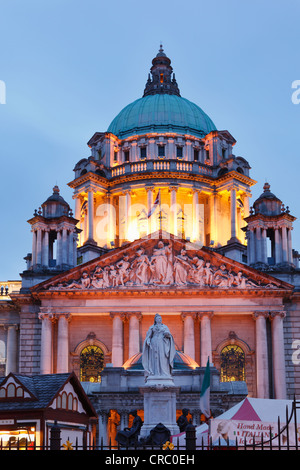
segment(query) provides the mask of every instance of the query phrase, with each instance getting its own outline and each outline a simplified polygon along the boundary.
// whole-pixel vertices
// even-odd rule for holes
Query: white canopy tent
[[[293,413],[293,400],[288,400],[266,399],[252,398],[248,397],[243,400],[216,418],[210,419],[209,424],[203,424],[196,427],[196,446],[207,445],[210,441],[214,445],[236,445],[240,446],[244,445],[245,441],[248,446],[254,443],[259,444],[263,441],[268,442],[271,435],[273,447],[278,445],[278,422],[281,430],[280,440],[280,444],[285,445],[288,437],[290,445],[295,445],[297,441],[300,449],[300,402],[299,409],[295,408],[295,413]],[[172,442],[176,445],[184,446],[186,441],[186,434],[182,433],[172,437]],[[287,419],[289,422],[289,426],[286,430]],[[296,427],[295,424],[295,414],[296,416]]]

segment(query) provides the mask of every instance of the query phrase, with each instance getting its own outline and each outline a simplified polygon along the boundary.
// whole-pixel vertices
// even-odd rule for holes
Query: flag
[[[149,210],[148,215],[147,217],[150,218],[154,212],[157,206],[159,205],[160,201],[160,189],[157,194],[156,198],[153,205],[151,209]]]
[[[206,418],[208,418],[211,416],[210,409],[210,372],[209,357],[208,359],[204,376],[201,390],[200,399],[200,409]]]

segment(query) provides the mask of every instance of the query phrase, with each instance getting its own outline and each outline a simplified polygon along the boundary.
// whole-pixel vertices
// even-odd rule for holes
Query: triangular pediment
[[[269,275],[256,270],[217,253],[206,247],[201,248],[196,244],[183,240],[164,232],[157,232],[109,252],[104,255],[50,279],[32,288],[34,292],[47,291],[102,291],[113,290],[117,291],[137,289],[147,289],[152,290],[165,288],[180,289],[194,288],[200,289],[290,289],[292,286]]]

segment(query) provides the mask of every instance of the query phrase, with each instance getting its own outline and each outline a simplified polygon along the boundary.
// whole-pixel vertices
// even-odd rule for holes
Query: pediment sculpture
[[[155,246],[149,247],[138,246],[135,251],[130,253],[125,250],[116,261],[112,262],[110,257],[106,255],[105,260],[99,259],[97,264],[82,271],[78,279],[58,281],[55,285],[49,286],[49,290],[66,290],[109,289],[113,288],[117,289],[146,286],[150,288],[172,286],[178,288],[182,287],[195,286],[199,288],[240,289],[263,288],[276,288],[278,284],[267,279],[265,283],[258,279],[252,279],[248,274],[246,269],[242,269],[240,264],[233,262],[229,265],[225,263],[213,261],[213,254],[202,253],[202,250],[194,251],[185,249],[183,245],[176,249],[171,242],[159,240]]]

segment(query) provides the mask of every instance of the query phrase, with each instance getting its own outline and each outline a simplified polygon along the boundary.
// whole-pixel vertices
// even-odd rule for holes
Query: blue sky
[[[252,167],[251,176],[258,182],[253,191],[252,203],[261,193],[264,182],[269,181],[272,190],[290,209],[291,213],[300,220],[300,209],[297,192],[299,185],[299,138],[300,106],[292,103],[292,82],[300,79],[299,40],[300,1],[265,0],[165,1],[121,0],[106,2],[99,0],[2,0],[0,4],[0,79],[6,84],[6,104],[0,104],[1,218],[0,246],[1,250],[0,281],[18,279],[25,266],[24,256],[31,251],[31,231],[27,221],[50,194],[54,185],[58,183],[63,197],[73,206],[72,191],[67,185],[73,178],[73,169],[78,160],[90,154],[86,143],[95,131],[105,131],[116,114],[131,101],[141,97],[151,64],[161,41],[172,63],[182,95],[202,107],[220,130],[227,129],[237,141],[234,153],[247,159]],[[300,224],[298,219],[294,225],[293,246],[300,251]]]

